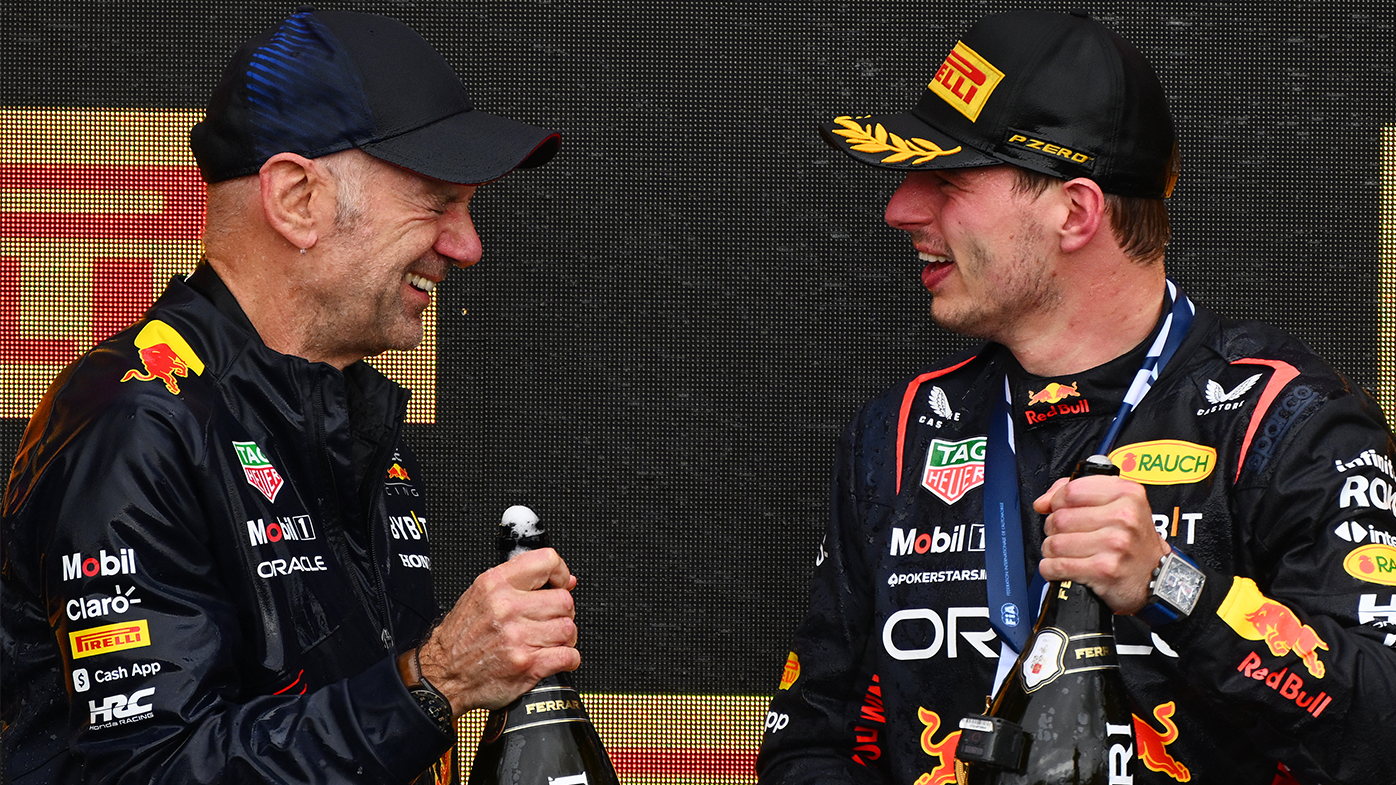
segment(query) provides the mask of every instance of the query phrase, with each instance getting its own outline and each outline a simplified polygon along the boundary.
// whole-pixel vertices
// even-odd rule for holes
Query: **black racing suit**
[[[360,361],[342,371],[269,350],[213,270],[204,264],[187,283],[176,279],[139,323],[95,347],[57,377],[28,424],[6,492],[3,525],[4,764],[12,782],[407,782],[450,766],[452,738],[431,721],[403,686],[393,658],[425,636],[438,612],[433,598],[420,468],[399,439],[408,393]]]
[[[1130,418],[1110,455],[1125,475],[1144,483],[1159,532],[1206,570],[1205,591],[1192,615],[1152,631],[1136,617],[1115,616],[1122,672],[1136,705],[1135,784],[1180,782],[1270,785],[1281,761],[1301,782],[1396,783],[1396,542],[1396,446],[1375,403],[1297,341],[1265,325],[1231,323],[1201,308],[1183,346]],[[952,761],[962,716],[984,711],[1002,646],[989,622],[984,575],[983,448],[989,415],[1010,378],[1028,571],[1040,560],[1041,518],[1031,502],[1098,446],[1144,356],[1148,341],[1130,354],[1082,374],[1051,379],[1029,376],[1003,346],[988,344],[898,386],[865,406],[849,428],[838,453],[830,522],[816,561],[810,609],[800,627],[771,708],[758,766],[763,783],[884,782],[906,785],[954,782]]]

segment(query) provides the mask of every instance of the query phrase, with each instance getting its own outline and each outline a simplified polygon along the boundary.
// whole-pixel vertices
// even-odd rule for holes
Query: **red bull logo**
[[[1316,678],[1323,678],[1327,670],[1318,656],[1318,650],[1329,650],[1329,646],[1312,627],[1302,623],[1296,614],[1286,606],[1262,595],[1253,581],[1238,576],[1233,582],[1232,590],[1216,613],[1244,639],[1265,641],[1272,655],[1283,656],[1292,652],[1298,655],[1309,673]]]
[[[1306,685],[1301,677],[1296,673],[1290,673],[1287,667],[1274,672],[1262,666],[1262,662],[1257,652],[1249,652],[1238,666],[1237,671],[1249,678],[1260,681],[1283,697],[1317,718],[1333,699],[1322,691],[1312,697],[1303,689]]]
[[[395,462],[389,468],[386,475],[386,479],[404,481],[408,481],[411,479],[401,465]]]
[[[1136,739],[1138,746],[1139,758],[1149,770],[1167,774],[1177,781],[1185,783],[1191,780],[1190,770],[1168,752],[1167,747],[1178,739],[1179,733],[1176,723],[1171,719],[1176,710],[1175,702],[1171,701],[1153,708],[1153,716],[1163,727],[1163,732],[1156,731],[1151,724],[1137,715],[1133,715]]]
[[[133,369],[126,372],[120,382],[134,380],[144,381],[161,380],[171,394],[179,395],[180,389],[177,378],[186,378],[191,370],[196,375],[201,374],[205,365],[180,334],[167,324],[158,320],[152,320],[139,332],[134,342],[144,371]]]
[[[1056,382],[1052,382],[1036,393],[1030,392],[1027,402],[1028,406],[1044,404],[1056,404],[1069,397],[1080,397],[1078,382],[1073,382],[1069,387]]]
[[[923,774],[915,780],[914,785],[952,785],[956,782],[955,769],[955,754],[961,734],[959,730],[947,734],[938,742],[933,741],[934,734],[941,728],[941,720],[937,713],[918,706],[918,717],[925,727],[920,738],[920,745],[923,752],[939,759],[938,765],[929,772]]]

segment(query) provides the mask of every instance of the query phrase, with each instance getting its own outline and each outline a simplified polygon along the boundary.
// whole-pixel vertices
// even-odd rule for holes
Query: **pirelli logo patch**
[[[972,122],[976,121],[986,102],[1005,75],[986,59],[960,41],[946,58],[928,88],[943,99]]]
[[[1089,172],[1093,170],[1096,159],[1093,155],[1079,150],[1075,150],[1034,136],[1025,132],[1010,129],[1004,144],[1008,146],[1030,151],[1047,157],[1067,160],[1080,166]]]
[[[147,620],[140,620],[111,624],[69,633],[72,657],[76,659],[129,649],[150,646],[150,641]]]

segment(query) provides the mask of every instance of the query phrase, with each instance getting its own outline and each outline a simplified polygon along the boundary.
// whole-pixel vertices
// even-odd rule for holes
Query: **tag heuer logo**
[[[948,504],[955,504],[970,490],[983,484],[984,478],[984,461],[987,437],[973,437],[965,440],[952,442],[935,439],[931,441],[922,481],[923,487]]]
[[[255,442],[232,442],[233,446],[249,483],[258,489],[272,503],[285,482],[262,452]]]

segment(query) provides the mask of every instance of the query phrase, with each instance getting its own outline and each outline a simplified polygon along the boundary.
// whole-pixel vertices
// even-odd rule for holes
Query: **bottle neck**
[[[1086,586],[1078,582],[1062,581],[1049,584],[1038,626],[1039,629],[1049,626],[1062,630],[1070,635],[1087,634],[1113,635],[1113,611]]]

